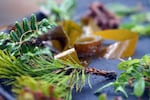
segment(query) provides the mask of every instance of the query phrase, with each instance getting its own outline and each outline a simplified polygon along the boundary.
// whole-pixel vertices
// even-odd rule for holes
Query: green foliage
[[[150,17],[149,19],[150,13],[150,12],[143,12],[145,13],[140,13],[131,15],[130,18],[133,22],[138,23],[146,22],[150,22]]]
[[[40,80],[36,80],[31,77],[27,76],[22,76],[18,78],[17,79],[16,84],[18,85],[15,85],[13,91],[18,94],[17,99],[18,100],[27,100],[24,98],[31,98],[31,97],[35,99],[31,99],[29,100],[42,99],[47,98],[49,100],[52,98],[54,99],[55,97],[55,100],[61,100],[60,98],[65,96],[65,92],[63,95],[63,91],[66,91],[62,89],[64,88],[61,88],[55,87],[51,85],[45,81]],[[30,95],[27,95],[28,94]]]
[[[51,29],[57,26],[56,25],[54,22],[49,22],[49,20],[45,19],[44,19],[38,23],[38,27],[39,31],[46,33],[50,30],[48,29]],[[50,25],[50,23],[51,23],[51,24]]]
[[[98,99],[99,100],[107,100],[107,95],[105,94],[101,94]]]
[[[150,34],[150,25],[145,25],[134,23],[130,22],[132,23],[125,23],[120,25],[119,28],[122,29],[127,29],[132,31],[135,32],[139,33],[141,35],[145,35],[149,36]]]
[[[61,1],[63,2],[59,3],[54,0],[47,0],[42,6],[47,10],[50,12],[50,18],[51,20],[56,21],[65,19],[66,20],[70,19],[76,7],[76,0],[63,0]]]
[[[15,25],[15,30],[11,30],[10,34],[5,33],[1,33],[0,36],[1,40],[0,41],[0,49],[5,51],[10,52],[10,54],[15,56],[17,57],[21,57],[21,59],[24,59],[24,56],[28,55],[28,56],[30,55],[31,57],[43,54],[49,55],[47,56],[52,57],[52,55],[49,47],[43,48],[45,47],[39,46],[43,43],[39,43],[37,39],[37,38],[43,34],[48,32],[49,29],[51,29],[56,26],[54,23],[51,23],[51,25],[47,19],[43,19],[42,21],[38,23],[36,19],[36,16],[33,14],[30,19],[30,21],[27,20],[27,18],[24,18],[22,22],[23,23],[16,22]]]
[[[30,26],[32,30],[37,30],[37,23],[36,25],[37,20],[35,15],[32,15],[30,18]]]
[[[135,32],[139,33],[141,35],[150,35],[150,24],[149,26],[150,18],[149,17],[150,13],[148,12],[144,12],[146,13],[142,13],[134,14],[130,16],[129,15],[130,21],[130,23],[122,23],[119,28],[123,29],[127,29],[132,31]],[[144,24],[147,23],[149,24]]]
[[[134,95],[139,97],[142,96],[145,90],[145,87],[150,87],[149,81],[150,79],[150,56],[148,55],[143,56],[141,59],[130,59],[126,61],[122,62],[118,65],[118,69],[123,71],[120,75],[115,82],[111,82],[103,86],[95,92],[97,93],[101,91],[105,88],[110,87],[108,86],[113,86],[115,90],[115,92],[119,91],[123,93],[126,96],[124,97],[128,97],[125,87],[127,86],[125,85],[130,85],[133,89],[133,91]]]
[[[141,9],[139,6],[133,7],[129,7],[119,3],[111,3],[107,5],[107,8],[111,11],[120,16],[123,16],[137,12]]]
[[[143,12],[139,12],[141,9],[141,7],[142,6],[138,5],[135,7],[129,7],[122,4],[116,3],[110,3],[112,4],[108,4],[107,6],[109,10],[115,13],[115,14],[120,16],[124,18],[125,17],[127,16],[125,15],[130,15],[128,16],[130,20],[130,21],[126,23],[120,23],[122,24],[118,27],[122,29],[127,29],[132,31],[135,32],[139,33],[141,35],[150,35],[150,25],[149,25],[150,20],[149,15],[150,17],[150,12]],[[149,24],[146,25],[145,26],[145,22]],[[137,12],[138,12],[140,13],[134,13]]]
[[[0,32],[0,49],[7,48],[7,47],[8,46],[3,44],[7,44],[6,43],[9,39],[9,35],[4,33],[5,32]]]
[[[131,31],[139,33],[141,35],[150,35],[150,25],[138,25],[134,26],[131,30]]]
[[[41,46],[37,40],[41,35],[46,34],[51,29],[56,26],[54,23],[50,23],[47,19],[43,19],[42,21],[38,22],[36,20],[36,16],[32,15],[29,22],[25,17],[21,23],[17,22],[15,24],[15,30],[11,30],[10,34],[4,33],[0,33],[0,78],[2,79],[6,79],[3,83],[7,85],[11,85],[14,87],[15,93],[17,93],[22,90],[23,86],[27,86],[33,91],[38,87],[41,91],[45,93],[45,90],[42,90],[47,88],[47,85],[46,86],[45,88],[41,86],[37,86],[35,79],[36,81],[41,80],[47,83],[41,83],[43,84],[48,84],[53,86],[55,87],[58,94],[57,95],[65,100],[71,100],[72,98],[72,90],[75,86],[77,91],[81,91],[82,88],[85,84],[85,80],[87,76],[85,73],[85,69],[82,66],[75,62],[71,62],[67,58],[66,61],[54,59],[51,54],[50,48],[48,47]]]
[[[100,88],[95,91],[95,95],[96,94],[106,88],[115,84],[112,82],[109,83]]]
[[[18,59],[16,57],[9,54],[0,50],[0,78],[4,78],[8,80],[5,81],[5,84],[9,85],[13,85],[16,87],[21,88],[20,84],[16,83],[17,80],[21,78],[20,77],[24,76],[28,76],[32,77],[37,80],[42,80],[47,82],[47,83],[52,85],[61,90],[59,91],[66,91],[61,93],[62,97],[66,100],[71,100],[72,94],[73,93],[71,93],[74,86],[75,86],[77,91],[80,90],[81,90],[85,83],[86,76],[84,71],[84,67],[81,66],[76,63],[65,61],[60,60],[56,60],[42,56],[35,57],[29,61],[28,61],[27,65],[26,63],[24,63]],[[69,97],[71,99],[66,99]],[[27,84],[29,83],[25,83],[23,84]],[[33,87],[34,89],[34,86]]]
[[[139,97],[143,95],[145,88],[145,83],[144,78],[140,78],[142,79],[137,80],[134,85],[134,94]]]

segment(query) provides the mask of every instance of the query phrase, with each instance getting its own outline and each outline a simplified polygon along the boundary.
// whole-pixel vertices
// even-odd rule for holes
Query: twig
[[[107,71],[99,69],[92,68],[86,67],[85,70],[86,73],[90,73],[91,74],[103,76],[110,79],[116,79],[117,75],[114,71]]]
[[[116,79],[117,75],[114,71],[107,71],[99,69],[92,68],[86,67],[85,69],[85,73],[90,74],[96,75],[103,76],[110,79]],[[67,72],[64,74],[69,75],[74,71],[74,68],[65,69],[63,68],[54,72],[59,73],[60,73],[64,71]],[[77,72],[80,72],[80,69],[75,69],[79,71]]]

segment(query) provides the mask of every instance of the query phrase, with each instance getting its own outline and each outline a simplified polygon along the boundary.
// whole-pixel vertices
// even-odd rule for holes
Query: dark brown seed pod
[[[87,23],[87,18],[91,18],[97,26],[103,30],[108,29],[113,29],[118,28],[118,27],[120,23],[120,19],[113,13],[106,8],[102,3],[98,2],[92,2],[94,3],[90,4],[89,8],[85,14],[82,18],[83,22],[84,21],[83,25],[86,21],[86,26],[88,22]]]

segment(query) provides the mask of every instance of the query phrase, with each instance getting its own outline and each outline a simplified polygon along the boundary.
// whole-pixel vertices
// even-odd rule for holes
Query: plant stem
[[[90,73],[91,74],[103,76],[110,79],[116,79],[117,74],[113,71],[107,71],[99,69],[92,68],[86,67],[85,70],[86,73]]]

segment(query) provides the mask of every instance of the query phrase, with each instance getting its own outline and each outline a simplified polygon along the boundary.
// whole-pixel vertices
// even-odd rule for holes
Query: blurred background
[[[40,3],[44,2],[46,0],[0,0],[0,26],[4,25],[8,25],[12,23],[20,18],[23,18],[25,16],[29,16],[31,13],[39,11],[40,7]],[[84,11],[87,9],[88,5],[94,1],[97,1],[95,0],[77,0],[77,10],[76,15],[78,15],[79,16],[83,14],[83,10]],[[101,2],[103,3],[120,2],[122,3],[123,1],[125,5],[134,5],[138,3],[136,2],[141,2],[141,0],[130,0],[130,2],[126,2],[125,0],[96,0]],[[142,0],[144,4],[142,5],[149,5],[148,0]],[[61,0],[56,0],[59,1]]]
[[[40,4],[47,0],[0,0],[0,28],[4,26],[5,26],[9,25],[13,23],[17,20],[24,18],[22,17],[30,16],[32,13],[39,12],[40,8]],[[84,15],[87,10],[89,5],[94,1],[99,1],[105,4],[110,3],[115,3],[113,2],[121,3],[124,5],[132,7],[136,6],[139,2],[142,6],[143,10],[141,11],[142,13],[147,10],[148,11],[150,11],[150,0],[77,0],[77,6],[75,14],[74,19],[78,19],[83,15]],[[149,45],[149,38],[148,38],[144,40],[139,42],[137,46],[136,54],[134,57],[138,58],[145,54],[149,53],[149,46],[146,45]],[[79,100],[83,99],[80,97],[84,97],[84,100],[93,100],[97,99],[97,98],[94,94],[93,96],[94,89],[89,91],[88,92],[86,88],[84,90],[83,88],[83,93],[81,94],[74,93],[74,97],[73,100]],[[99,65],[104,65],[105,69],[110,68],[111,65],[112,67],[112,65],[108,60],[108,63],[104,60],[100,62],[97,59],[97,62],[99,62]],[[98,85],[94,87],[94,88],[98,88],[99,87],[98,84],[95,82],[100,82],[98,81],[92,81],[94,82],[92,83]],[[114,66],[117,66],[118,62],[113,62]],[[124,18],[126,19],[130,16],[128,16]],[[97,66],[98,65],[96,62],[95,66]],[[149,32],[150,30],[148,30],[149,34],[150,32]],[[132,97],[131,100],[133,100]],[[61,0],[56,0],[59,1]],[[149,19],[148,21],[150,22]],[[150,29],[149,26],[148,28]],[[141,47],[142,45],[142,49]],[[93,99],[94,97],[95,99]],[[90,94],[92,95],[89,95]]]
[[[0,25],[7,25],[12,23],[20,18],[22,18],[22,17],[30,15],[33,12],[37,12],[39,9],[39,4],[43,1],[45,0],[0,0]]]

